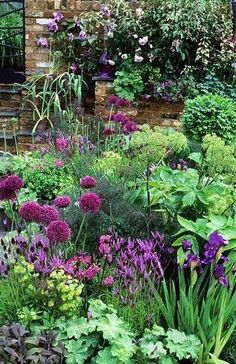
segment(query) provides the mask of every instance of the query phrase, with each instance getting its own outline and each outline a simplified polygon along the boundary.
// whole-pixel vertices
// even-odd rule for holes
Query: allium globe
[[[67,241],[70,239],[70,235],[71,233],[70,228],[66,222],[58,220],[54,221],[52,221],[48,226],[46,230],[46,235],[50,242],[50,243],[55,244],[62,243]]]
[[[116,105],[119,99],[119,97],[115,95],[110,95],[107,100],[108,104],[111,105]]]
[[[104,128],[103,133],[103,134],[106,138],[106,136],[111,136],[115,134],[115,130],[116,129],[112,128],[107,127],[109,128]]]
[[[96,187],[97,183],[96,179],[94,177],[88,176],[86,176],[81,179],[80,180],[80,187],[84,189],[88,189]]]
[[[24,184],[21,178],[15,175],[11,175],[6,177],[1,180],[0,181],[0,201],[7,200],[13,200],[15,199],[17,194],[24,185]]]
[[[55,198],[54,202],[56,207],[59,208],[64,208],[68,207],[71,203],[71,198],[68,196],[57,196],[59,197]]]
[[[59,216],[59,213],[57,209],[52,206],[48,205],[45,205],[41,207],[40,215],[39,218],[39,222],[44,225],[46,226],[50,224],[53,221],[58,220]]]
[[[32,201],[28,201],[21,205],[20,209],[19,210],[19,214],[25,221],[30,222],[37,222],[37,224],[40,220],[41,211],[42,207],[36,202]]]
[[[112,286],[114,282],[114,280],[112,276],[108,276],[104,278],[103,282],[105,286]]]
[[[128,107],[130,105],[130,101],[126,99],[119,99],[117,102],[117,106],[126,107]]]
[[[96,213],[98,212],[100,208],[102,203],[101,199],[97,194],[92,192],[89,192],[82,195],[81,196],[79,200],[79,205],[82,211],[86,213]]]

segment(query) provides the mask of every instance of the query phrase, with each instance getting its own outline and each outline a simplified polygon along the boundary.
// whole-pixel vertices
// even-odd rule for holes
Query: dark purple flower
[[[113,285],[114,284],[114,280],[112,276],[108,276],[104,278],[103,283],[105,286],[109,286],[108,287]]]
[[[70,229],[67,223],[63,221],[55,220],[57,221],[52,221],[48,226],[46,230],[46,235],[49,240],[52,244],[56,244],[65,242],[69,240],[70,238]]]
[[[43,225],[47,226],[53,221],[58,220],[59,216],[59,213],[57,209],[52,206],[48,205],[44,205],[46,206],[42,206],[41,209],[39,217],[39,223],[43,224]]]
[[[129,134],[140,130],[137,124],[133,121],[130,120],[126,122],[123,126],[123,130],[125,134]]]
[[[6,177],[5,177],[1,180],[0,181],[0,201],[7,200],[13,200],[16,198],[17,194],[24,185],[24,184],[21,178],[15,175],[11,175]]]
[[[111,105],[116,105],[119,100],[120,100],[118,96],[114,95],[110,95],[107,100],[108,104]]]
[[[126,99],[121,99],[123,98],[119,99],[118,100],[116,104],[117,106],[124,107],[128,107],[130,105],[130,101]]]
[[[43,37],[40,37],[37,41],[37,46],[44,48],[48,48],[49,44],[47,38]]]
[[[25,221],[30,222],[37,222],[37,224],[40,220],[41,212],[42,207],[36,202],[32,201],[28,201],[21,205],[20,209],[19,210],[19,214]]]
[[[228,241],[224,239],[222,235],[221,236],[218,232],[214,232],[209,236],[209,240],[208,241],[211,246],[218,246],[216,247],[220,248],[228,244]]]
[[[80,180],[80,187],[84,189],[90,189],[96,187],[97,183],[96,179],[90,176],[86,176],[81,179]]]
[[[115,134],[115,129],[114,128],[106,127],[108,128],[104,128],[103,133],[103,134],[106,138],[106,136],[111,136]]]
[[[228,244],[228,241],[223,238],[218,232],[213,232],[210,236],[207,243],[205,244],[204,249],[204,258],[202,261],[203,264],[211,264],[216,259],[219,249]]]
[[[188,268],[189,266],[192,270],[193,269],[197,267],[200,267],[200,257],[197,255],[193,253],[189,253],[187,257],[187,260],[183,266],[183,268]]]
[[[56,23],[57,21],[57,23],[61,22],[61,21],[64,17],[62,13],[58,12],[54,12],[53,15],[53,17]]]
[[[191,250],[192,248],[192,243],[190,241],[186,240],[185,239],[182,243],[182,246],[183,250],[188,251],[186,250]]]
[[[56,33],[59,29],[57,22],[55,20],[51,20],[47,25],[49,31],[52,32]]]
[[[82,195],[81,196],[79,200],[79,205],[82,211],[86,213],[97,213],[99,210],[101,206],[102,202],[100,197],[95,193],[91,192],[88,192]]]
[[[123,125],[125,125],[129,120],[127,116],[123,113],[121,112],[119,112],[113,115],[112,116],[112,120],[116,122],[121,123]]]
[[[213,273],[215,278],[218,282],[221,285],[226,288],[228,287],[228,280],[225,275],[224,268],[225,267],[221,264],[218,264],[215,268]]]
[[[55,198],[54,202],[56,207],[59,208],[64,208],[68,207],[71,203],[71,198],[68,196],[57,196],[59,197]]]
[[[68,138],[66,138],[62,136],[57,138],[56,137],[55,145],[56,149],[58,152],[62,152],[68,150],[69,145],[69,141]]]

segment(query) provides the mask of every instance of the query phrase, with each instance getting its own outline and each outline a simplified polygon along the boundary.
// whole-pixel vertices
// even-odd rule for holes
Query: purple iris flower
[[[191,242],[187,240],[183,240],[182,245],[182,247],[184,251],[191,250],[192,248],[192,243]]]
[[[54,33],[58,31],[59,29],[57,22],[54,20],[50,21],[47,25],[48,29],[50,32],[54,32]]]
[[[58,23],[64,18],[63,14],[59,12],[54,12],[53,15],[54,21]]]
[[[101,6],[101,10],[100,11],[103,16],[107,18],[111,16],[111,12],[108,6],[104,4],[104,5]]]
[[[183,268],[187,268],[189,267],[193,268],[201,266],[200,265],[200,257],[197,255],[193,253],[189,253],[187,257],[187,260],[183,266]]]
[[[82,30],[81,30],[78,36],[78,39],[82,41],[86,40],[88,37],[86,31]]]
[[[221,264],[220,264],[216,266],[214,270],[214,276],[218,283],[224,287],[227,288],[228,286],[228,280],[225,275],[224,268],[225,267]]]

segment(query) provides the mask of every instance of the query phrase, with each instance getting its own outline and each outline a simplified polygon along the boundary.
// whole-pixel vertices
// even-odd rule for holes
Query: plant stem
[[[78,250],[78,244],[79,238],[81,234],[84,223],[86,218],[86,214],[84,214],[82,221],[80,225],[80,227],[78,233],[76,237],[75,244],[76,249]],[[84,244],[83,245],[84,247]]]

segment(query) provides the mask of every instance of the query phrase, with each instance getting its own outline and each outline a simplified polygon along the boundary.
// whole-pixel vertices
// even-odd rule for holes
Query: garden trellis
[[[24,36],[24,0],[4,0],[0,2],[0,68],[12,68],[16,71],[24,71],[24,45],[25,41]]]

